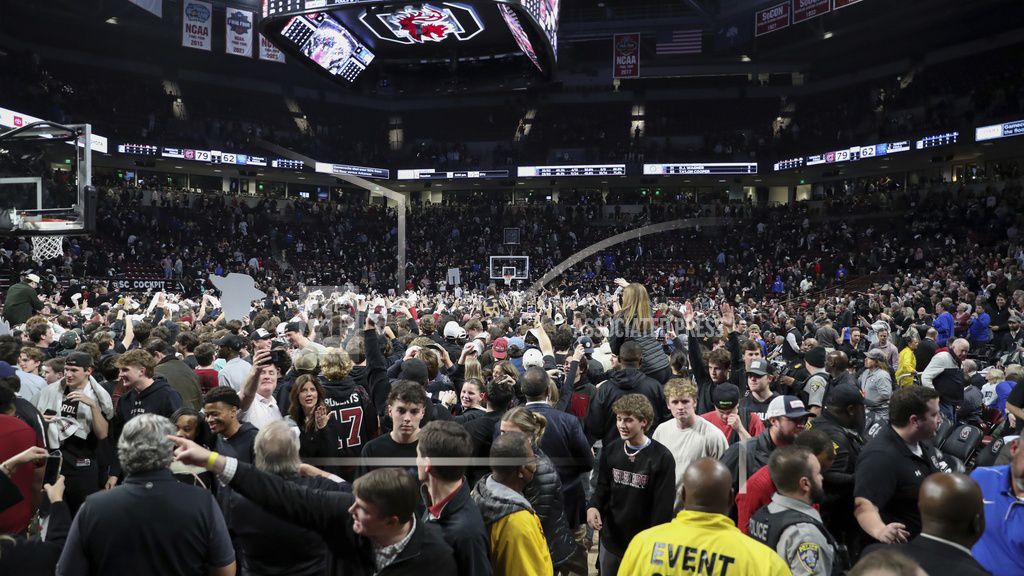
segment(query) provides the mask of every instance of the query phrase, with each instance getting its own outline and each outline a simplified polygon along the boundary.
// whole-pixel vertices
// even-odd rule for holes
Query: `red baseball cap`
[[[508,339],[504,337],[500,337],[495,340],[492,347],[492,356],[497,360],[504,360],[507,356]]]

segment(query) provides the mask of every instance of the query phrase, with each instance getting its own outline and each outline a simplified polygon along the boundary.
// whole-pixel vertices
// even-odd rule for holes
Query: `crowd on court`
[[[1012,184],[1003,193],[944,199],[990,215],[990,225],[964,238],[940,231],[926,209],[909,232],[938,237],[927,243],[893,246],[881,230],[796,224],[805,250],[868,238],[877,246],[878,269],[897,268],[859,291],[802,289],[781,273],[756,295],[723,277],[682,299],[668,297],[664,286],[614,278],[607,290],[579,291],[562,286],[535,294],[504,286],[438,286],[392,295],[342,288],[325,291],[260,275],[266,295],[235,319],[222,304],[234,294],[160,293],[139,296],[89,284],[49,290],[38,274],[24,269],[6,295],[3,313],[10,333],[0,336],[0,398],[4,501],[1,564],[19,573],[406,574],[430,565],[443,574],[586,574],[593,549],[600,574],[861,574],[876,569],[1006,574],[1022,571],[1015,503],[1024,495],[1024,452],[1015,440],[1024,422],[1022,283]],[[781,232],[754,229],[754,238],[782,238]],[[744,248],[763,255],[767,241]]]

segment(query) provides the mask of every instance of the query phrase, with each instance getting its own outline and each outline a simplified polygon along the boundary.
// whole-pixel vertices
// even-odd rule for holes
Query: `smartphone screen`
[[[62,453],[58,450],[50,453],[46,459],[46,465],[44,475],[44,484],[53,484],[57,482],[57,480],[61,473],[62,463]]]

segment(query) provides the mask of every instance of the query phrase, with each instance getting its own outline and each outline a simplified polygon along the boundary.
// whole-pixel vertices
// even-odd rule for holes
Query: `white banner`
[[[275,46],[263,35],[259,33],[259,59],[269,61],[284,63],[285,61],[285,54]]]
[[[192,48],[211,51],[212,8],[210,3],[197,0],[184,0],[183,5],[183,15],[182,46]]]
[[[129,0],[130,2],[151,13],[158,17],[162,17],[162,0]]]
[[[226,50],[228,54],[247,57],[252,57],[253,12],[227,7],[226,12]]]

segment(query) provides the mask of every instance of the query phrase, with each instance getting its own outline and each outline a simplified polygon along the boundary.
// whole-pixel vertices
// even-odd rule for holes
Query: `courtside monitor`
[[[264,0],[261,30],[277,47],[316,70],[346,85],[353,86],[365,77],[367,71],[387,64],[412,65],[446,64],[526,58],[542,76],[550,76],[556,61],[559,0],[507,0],[414,1],[348,0]]]

